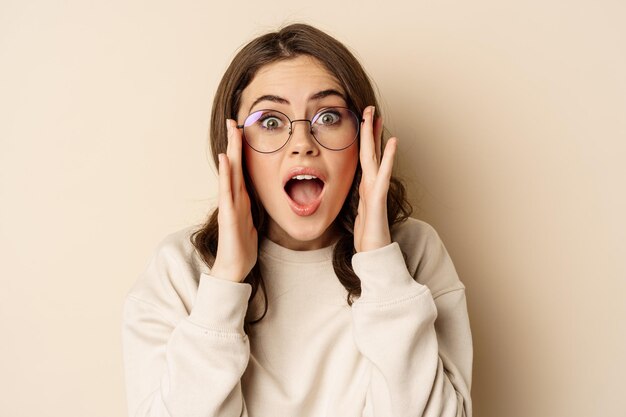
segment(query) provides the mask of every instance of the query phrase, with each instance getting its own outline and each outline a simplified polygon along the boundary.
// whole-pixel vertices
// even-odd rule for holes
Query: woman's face
[[[307,250],[316,249],[330,245],[336,237],[333,223],[342,207],[353,180],[358,161],[358,141],[340,151],[329,150],[321,146],[310,133],[309,122],[296,122],[290,139],[284,147],[273,153],[259,153],[244,142],[243,149],[246,167],[261,203],[269,215],[268,238],[285,247],[296,250]],[[312,118],[320,109],[333,106],[346,107],[345,92],[337,80],[315,59],[305,55],[265,65],[258,71],[250,84],[243,90],[237,120],[238,124],[242,124],[247,116],[256,110],[267,109],[277,110],[287,115],[291,120]],[[311,174],[318,179],[308,179]],[[291,179],[298,175],[303,179]]]

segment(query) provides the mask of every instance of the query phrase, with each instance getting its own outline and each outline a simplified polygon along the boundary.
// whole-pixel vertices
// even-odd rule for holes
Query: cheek
[[[336,190],[337,202],[342,204],[349,193],[351,188],[358,163],[358,148],[354,147],[356,151],[351,148],[344,150],[345,154],[331,161],[332,166],[334,166],[334,171],[333,176],[338,179],[333,188]]]
[[[258,193],[263,194],[263,190],[271,183],[270,178],[272,174],[276,174],[276,163],[267,155],[260,154],[247,146],[244,146],[244,162],[249,176],[255,189]]]
[[[249,146],[244,145],[243,153],[245,166],[252,181],[256,183],[259,178],[263,175],[264,167],[263,160],[259,158],[259,154],[248,147]]]
[[[337,172],[342,180],[343,186],[342,188],[349,188],[352,183],[358,162],[358,147],[352,147],[345,151],[350,151],[344,155],[336,162]]]
[[[254,159],[254,155],[251,151],[249,147],[244,143],[243,146],[243,163],[251,179],[255,178],[254,177],[253,174],[254,168],[255,170],[256,163]]]

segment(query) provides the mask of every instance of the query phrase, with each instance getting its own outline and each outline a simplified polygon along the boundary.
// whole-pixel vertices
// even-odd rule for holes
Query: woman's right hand
[[[218,222],[219,230],[218,245],[215,263],[211,269],[211,275],[217,278],[238,282],[242,282],[256,263],[257,259],[257,231],[253,223],[250,207],[250,200],[246,188],[243,176],[242,163],[242,138],[240,130],[236,128],[235,120],[227,119],[228,138],[227,153],[218,155],[219,165],[219,173]]]

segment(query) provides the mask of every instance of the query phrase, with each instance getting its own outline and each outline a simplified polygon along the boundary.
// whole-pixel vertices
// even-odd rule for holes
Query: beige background
[[[216,198],[215,173],[206,156],[206,135],[213,92],[235,50],[252,37],[289,21],[306,21],[325,29],[351,47],[379,86],[390,131],[400,138],[399,173],[408,179],[417,216],[433,224],[443,238],[466,285],[475,341],[474,399],[476,417],[591,417],[624,416],[623,398],[626,369],[626,268],[624,262],[626,191],[626,6],[622,0],[432,1],[398,2],[275,1],[210,3],[198,1],[0,1],[0,416],[32,416],[97,417],[124,416],[125,410],[120,338],[121,302],[157,244],[168,233],[203,219]]]

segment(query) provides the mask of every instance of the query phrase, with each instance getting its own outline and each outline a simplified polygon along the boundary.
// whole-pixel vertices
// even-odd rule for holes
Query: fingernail
[[[227,133],[231,133],[232,128],[232,124],[231,119],[226,119],[226,123]]]
[[[373,106],[371,106],[371,113],[372,117],[374,116],[375,112],[375,107]]]

